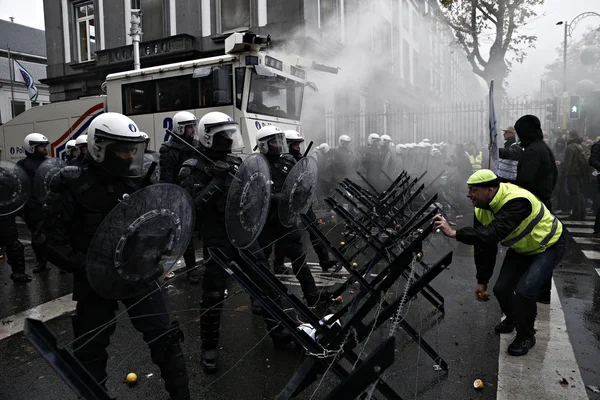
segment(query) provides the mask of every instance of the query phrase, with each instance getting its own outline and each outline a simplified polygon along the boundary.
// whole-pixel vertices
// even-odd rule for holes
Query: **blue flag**
[[[13,58],[14,77],[15,81],[24,83],[28,90],[30,99],[32,101],[36,101],[38,96],[38,91],[35,85],[35,80],[29,72],[15,60]]]

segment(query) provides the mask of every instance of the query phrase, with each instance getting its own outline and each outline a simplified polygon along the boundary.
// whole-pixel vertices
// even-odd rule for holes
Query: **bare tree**
[[[457,41],[464,50],[475,74],[480,75],[488,84],[494,78],[497,90],[502,91],[505,80],[514,62],[521,63],[526,56],[527,49],[534,47],[537,36],[519,33],[519,30],[537,15],[533,9],[537,5],[543,4],[544,0],[440,0],[441,7],[439,13],[441,17],[453,30]]]

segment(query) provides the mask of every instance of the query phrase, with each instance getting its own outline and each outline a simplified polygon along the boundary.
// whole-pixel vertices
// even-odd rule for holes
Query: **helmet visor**
[[[115,141],[106,145],[106,153],[102,165],[106,170],[117,176],[128,177],[138,177],[142,176],[144,156],[144,152],[146,145],[145,141],[143,142],[120,142]]]
[[[239,126],[234,123],[230,123],[232,124],[223,125],[213,128],[211,133],[213,134],[213,144],[212,148],[216,150],[225,151],[241,151],[244,147],[242,138],[239,130]]]
[[[288,153],[288,147],[287,142],[285,138],[285,134],[281,133],[273,136],[267,139],[268,153],[272,155],[280,155]]]

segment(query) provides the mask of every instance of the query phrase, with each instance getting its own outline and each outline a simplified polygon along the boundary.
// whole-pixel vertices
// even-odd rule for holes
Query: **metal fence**
[[[364,146],[369,133],[387,134],[391,137],[394,143],[418,143],[424,138],[428,138],[431,142],[466,143],[470,141],[483,144],[488,142],[489,128],[488,129],[489,111],[487,100],[476,103],[463,103],[452,106],[422,106],[410,111],[387,112],[373,113],[360,112],[342,114],[327,110],[325,114],[325,142],[336,145],[338,136],[344,134],[349,135],[358,146]],[[521,115],[530,114],[538,116],[541,121],[545,121],[546,113],[545,101],[505,100],[500,107],[496,104],[496,116],[499,130],[513,124]]]

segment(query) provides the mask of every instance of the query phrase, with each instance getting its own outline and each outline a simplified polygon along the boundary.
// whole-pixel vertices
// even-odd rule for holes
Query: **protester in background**
[[[529,191],[538,197],[547,209],[552,213],[551,197],[558,179],[558,172],[554,156],[551,151],[543,140],[543,135],[540,121],[535,115],[525,115],[518,119],[514,126],[524,151],[517,167],[517,185]],[[552,280],[550,276],[539,291],[538,301],[546,304],[550,304],[551,294]]]
[[[596,141],[592,146],[591,153],[589,161],[589,165],[596,169],[597,172],[600,171],[600,141]],[[600,209],[598,209],[596,215],[594,227],[594,231],[592,237],[595,239],[600,239]],[[596,176],[597,180],[597,190],[600,191],[600,174]]]
[[[560,178],[560,182],[566,182],[568,197],[568,207],[571,211],[569,219],[577,221],[581,221],[585,220],[585,216],[586,202],[584,194],[585,187],[584,185],[587,177],[589,157],[585,155],[586,150],[582,144],[582,139],[577,131],[571,131],[569,134],[569,140],[567,144],[565,155],[564,167]]]
[[[556,212],[568,210],[568,197],[565,183],[559,181],[555,187],[554,196],[555,200],[553,202],[557,208]],[[558,139],[555,144],[555,148],[554,153],[555,157],[555,161],[558,171],[560,177],[564,172],[564,160],[566,148],[566,141],[563,139]]]
[[[516,182],[518,162],[524,152],[520,145],[516,141],[514,126],[510,126],[502,131],[505,141],[503,149],[499,149],[499,159],[497,176],[501,182],[510,183],[514,183]]]

